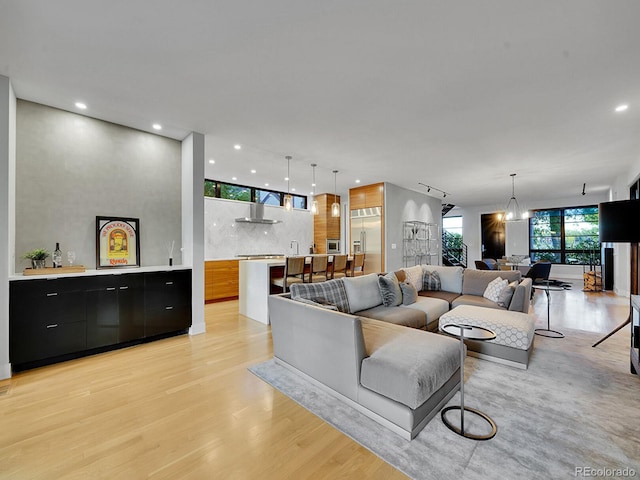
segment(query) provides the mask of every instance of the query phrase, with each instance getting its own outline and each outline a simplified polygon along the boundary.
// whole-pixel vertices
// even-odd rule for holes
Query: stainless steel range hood
[[[241,223],[273,224],[280,223],[282,222],[280,220],[264,219],[264,204],[258,203],[250,203],[250,217],[240,217],[235,219],[236,222]]]

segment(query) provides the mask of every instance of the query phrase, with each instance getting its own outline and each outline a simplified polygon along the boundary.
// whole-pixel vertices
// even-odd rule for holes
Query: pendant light
[[[514,173],[510,175],[512,179],[512,194],[507,204],[503,218],[505,222],[509,222],[520,221],[528,217],[528,212],[522,210],[516,198],[515,193],[515,178],[516,174]]]
[[[337,176],[338,170],[333,170],[334,176],[334,201],[331,206],[331,216],[334,217],[340,217],[340,205],[337,201],[337,190],[336,186]]]
[[[291,211],[293,207],[293,200],[290,194],[290,162],[292,158],[291,156],[286,156],[287,164],[287,175],[286,179],[287,183],[287,193],[284,197],[284,207],[286,211]]]
[[[317,215],[319,214],[318,203],[315,197],[316,190],[315,169],[317,165],[316,163],[311,163],[312,169],[312,178],[313,196],[313,200],[311,206],[311,214],[313,215]]]

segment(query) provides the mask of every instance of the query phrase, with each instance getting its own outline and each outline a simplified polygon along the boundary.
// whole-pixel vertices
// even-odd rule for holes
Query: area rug
[[[590,347],[601,335],[581,331],[564,329],[565,339],[554,339],[537,336],[528,371],[470,357],[465,360],[465,405],[477,408],[490,416],[498,426],[498,434],[489,441],[475,441],[458,436],[445,427],[438,413],[413,441],[407,441],[272,360],[250,367],[250,371],[408,476],[415,479],[490,479],[497,478],[550,479],[595,476],[610,478],[640,477],[640,378],[629,373],[629,333],[620,332],[595,348]],[[459,392],[447,405],[459,404]]]

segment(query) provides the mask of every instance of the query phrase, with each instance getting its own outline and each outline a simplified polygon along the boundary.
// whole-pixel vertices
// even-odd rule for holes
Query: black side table
[[[541,328],[535,329],[534,333],[543,336],[551,338],[564,338],[564,334],[558,331],[552,330],[550,328],[550,321],[549,317],[550,313],[550,291],[562,291],[565,289],[559,286],[545,284],[540,285],[533,285],[532,288],[536,290],[542,290],[546,293],[547,301],[547,328],[545,329]]]
[[[494,421],[487,415],[476,409],[464,406],[464,338],[483,341],[495,339],[497,334],[486,328],[471,325],[461,324],[446,324],[439,329],[450,335],[460,338],[460,406],[448,406],[442,410],[441,417],[444,424],[451,430],[457,434],[475,440],[487,440],[493,438],[497,432],[497,427]],[[464,421],[464,412],[466,411],[476,415],[485,420],[491,427],[491,433],[484,435],[478,435],[465,432]],[[446,413],[452,410],[460,410],[460,428],[450,423],[446,417]]]

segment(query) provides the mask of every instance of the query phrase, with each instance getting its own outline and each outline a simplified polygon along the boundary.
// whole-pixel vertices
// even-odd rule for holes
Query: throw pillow
[[[424,268],[422,279],[423,286],[423,290],[432,291],[441,291],[441,283],[439,274],[435,271],[430,271]]]
[[[508,284],[502,291],[497,302],[499,306],[508,309],[510,305],[513,295],[519,283],[514,281]]]
[[[503,279],[499,277],[497,277],[489,283],[486,288],[483,294],[483,297],[497,303],[504,287],[508,285],[508,281]]]
[[[378,284],[381,296],[382,296],[382,302],[385,307],[397,306],[402,304],[403,298],[401,290],[397,278],[393,272],[378,277]]]
[[[416,302],[418,297],[418,293],[414,286],[409,283],[404,282],[399,284],[402,292],[402,305],[408,305],[412,304]]]
[[[309,305],[331,310],[338,311],[338,307],[334,305],[320,301],[316,301],[310,300],[302,297],[298,297],[292,300]]]
[[[375,307],[382,304],[382,300],[378,283],[378,273],[367,274],[367,275],[352,277],[346,277],[342,279],[349,305],[349,313],[353,313]]]
[[[405,272],[406,282],[411,283],[415,287],[417,291],[423,290],[422,279],[422,265],[415,265],[417,266],[401,269]]]
[[[347,313],[351,312],[346,291],[342,279],[338,279],[317,283],[297,283],[290,285],[291,299],[295,300],[306,299],[318,303],[335,305],[340,312]]]

